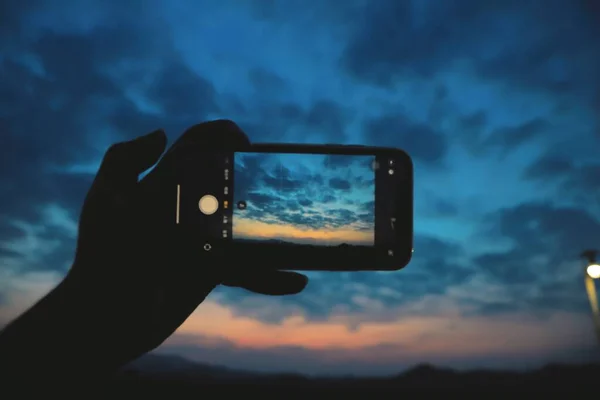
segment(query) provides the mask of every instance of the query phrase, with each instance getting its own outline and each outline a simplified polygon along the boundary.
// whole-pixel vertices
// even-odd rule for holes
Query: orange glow
[[[234,231],[236,236],[266,239],[280,238],[284,240],[286,239],[311,239],[326,242],[330,241],[352,243],[372,243],[374,239],[374,232],[357,231],[353,227],[349,226],[334,230],[302,230],[290,225],[276,224],[270,224],[245,218],[236,217],[234,224]]]
[[[393,309],[380,308],[375,300],[362,299],[362,303],[366,308],[362,314],[349,314],[341,308],[332,310],[332,317],[322,322],[308,321],[298,313],[285,319],[281,324],[268,324],[252,318],[234,314],[230,308],[209,299],[201,305],[162,347],[182,344],[217,348],[220,342],[237,349],[273,350],[293,347],[311,351],[322,360],[341,362],[372,363],[396,362],[400,360],[419,362],[432,358],[452,360],[456,358],[492,356],[506,356],[523,357],[549,354],[565,349],[593,344],[595,339],[587,314],[556,312],[538,320],[526,314],[514,314],[490,317],[461,315],[462,307],[444,296],[427,296],[419,302]],[[38,275],[21,280],[14,280],[8,303],[0,307],[0,323],[5,323],[29,307],[51,288],[54,277]],[[277,307],[277,303],[266,297],[256,301],[256,307]],[[437,312],[421,313],[414,311],[436,304]]]
[[[400,355],[437,356],[476,356],[484,354],[523,354],[555,349],[574,343],[594,339],[579,337],[589,330],[573,328],[589,324],[585,316],[565,313],[557,313],[549,319],[534,320],[523,315],[514,315],[503,317],[462,317],[455,315],[395,318],[389,321],[379,323],[371,322],[361,324],[357,330],[350,330],[347,326],[351,317],[340,315],[323,322],[308,322],[299,316],[287,318],[281,325],[267,324],[250,318],[233,315],[230,309],[208,300],[176,332],[191,339],[195,335],[224,338],[241,347],[264,348],[287,346],[296,346],[314,350],[341,349],[368,359],[394,359]]]

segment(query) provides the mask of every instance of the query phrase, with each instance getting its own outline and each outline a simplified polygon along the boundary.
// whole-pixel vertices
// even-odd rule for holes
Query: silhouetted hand
[[[80,219],[78,245],[75,262],[64,283],[66,301],[76,302],[81,309],[84,338],[88,334],[91,351],[89,356],[99,359],[108,367],[121,365],[157,347],[175,331],[218,284],[241,287],[259,293],[270,295],[295,294],[304,289],[308,279],[303,275],[284,271],[256,274],[243,274],[219,261],[218,256],[202,250],[202,244],[191,235],[176,231],[175,224],[165,225],[152,216],[161,210],[152,209],[151,193],[145,187],[159,187],[161,166],[173,160],[185,146],[201,146],[208,150],[224,149],[235,145],[240,146],[249,145],[247,136],[231,121],[215,121],[193,126],[172,146],[156,169],[139,182],[139,175],[157,163],[166,148],[166,135],[160,130],[134,140],[114,145],[108,150],[85,201]]]

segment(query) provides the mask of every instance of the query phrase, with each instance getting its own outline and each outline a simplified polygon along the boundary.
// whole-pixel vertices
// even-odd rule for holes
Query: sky
[[[600,246],[600,165],[598,158],[600,131],[600,6],[595,0],[353,0],[341,1],[257,0],[104,2],[97,0],[5,1],[0,4],[0,320],[4,324],[44,295],[65,275],[74,254],[78,211],[107,146],[163,127],[172,142],[191,124],[224,117],[236,121],[253,141],[382,145],[403,148],[413,157],[415,172],[415,249],[413,261],[400,272],[311,273],[308,287],[300,295],[277,298],[259,296],[239,289],[218,288],[157,352],[182,355],[196,361],[264,371],[291,371],[320,374],[393,374],[421,362],[457,368],[531,368],[547,362],[578,362],[588,360],[597,347],[583,281],[582,250]]]
[[[345,244],[374,246],[375,224],[375,156],[299,154],[237,153],[234,162],[234,212],[232,222],[232,239],[277,240],[299,244],[334,246]],[[244,202],[245,208],[237,207],[238,202]]]

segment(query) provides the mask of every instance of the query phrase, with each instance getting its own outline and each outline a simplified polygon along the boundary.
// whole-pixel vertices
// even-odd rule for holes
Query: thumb
[[[159,159],[166,147],[167,139],[163,130],[157,130],[146,135],[142,136],[130,141],[117,143],[111,146],[106,153],[101,164],[98,174],[98,178],[102,181],[118,186],[137,183],[138,178],[140,174],[154,165]]]

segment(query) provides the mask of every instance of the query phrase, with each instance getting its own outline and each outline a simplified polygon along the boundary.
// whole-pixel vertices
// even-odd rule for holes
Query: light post
[[[600,344],[600,316],[599,305],[595,281],[596,280],[600,279],[600,264],[598,264],[597,259],[598,251],[594,250],[588,250],[582,253],[582,257],[586,260],[586,265],[584,275],[586,289],[592,310],[592,313],[596,334]]]

